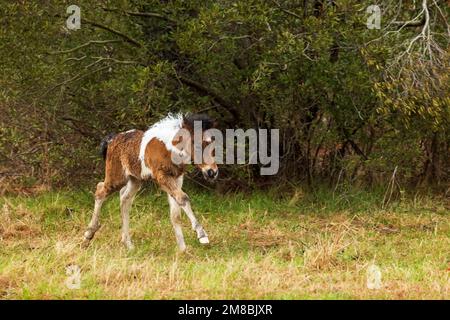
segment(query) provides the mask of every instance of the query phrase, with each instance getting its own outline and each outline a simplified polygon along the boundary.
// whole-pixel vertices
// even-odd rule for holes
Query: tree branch
[[[88,46],[92,44],[98,44],[113,43],[122,42],[122,40],[114,39],[116,40],[91,40],[85,43],[73,48],[66,50],[50,52],[47,53],[53,55],[58,54],[64,54],[71,53],[78,50]]]
[[[108,57],[89,57],[97,60],[93,62],[85,67],[85,69],[87,69],[101,62],[106,61],[112,61],[117,64],[138,64],[138,62],[137,61],[127,60],[119,60],[114,58]]]
[[[173,24],[177,24],[177,21],[170,18],[162,14],[161,14],[154,12],[140,12],[124,10],[103,7],[101,8],[105,11],[112,12],[121,12],[127,15],[132,16],[142,17],[153,18],[164,20]]]
[[[178,79],[183,83],[193,88],[202,93],[211,97],[227,111],[232,115],[235,120],[239,120],[240,119],[240,115],[235,106],[229,102],[227,101],[218,94],[211,89],[204,86],[198,82],[195,81],[184,77],[179,75]]]
[[[126,41],[132,44],[137,47],[142,47],[142,44],[138,42],[138,41],[123,33],[119,31],[107,26],[100,23],[89,20],[90,19],[83,18],[82,22],[86,23],[93,26],[110,32],[122,38]]]
[[[85,121],[82,121],[78,119],[74,118],[70,116],[65,115],[61,117],[61,120],[63,120],[67,126],[81,134],[83,136],[91,138],[96,138],[100,134],[99,130],[98,130],[92,127],[91,126],[88,130],[85,125]],[[94,131],[96,131],[96,133],[92,133],[93,129],[95,129]]]
[[[346,141],[352,146],[353,150],[365,160],[368,160],[368,158],[355,142],[352,140],[350,139]]]
[[[408,21],[394,21],[390,23],[401,28],[408,27],[419,27],[424,25],[425,23],[425,17],[422,17],[421,20],[415,21],[414,20]]]
[[[92,71],[91,72],[79,73],[74,76],[55,85],[49,89],[45,91],[42,95],[43,96],[47,95],[50,92],[59,87],[74,81],[77,80],[81,79],[89,75],[99,72],[108,68],[112,66],[109,65],[106,65]]]
[[[272,2],[283,12],[296,18],[299,19],[304,20],[302,19],[304,18],[299,15],[293,12],[282,7],[281,4],[274,0]]]

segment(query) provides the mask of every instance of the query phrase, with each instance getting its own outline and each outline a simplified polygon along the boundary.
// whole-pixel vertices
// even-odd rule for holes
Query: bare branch
[[[221,41],[227,39],[236,40],[250,38],[252,37],[249,35],[244,35],[242,36],[222,36],[218,39],[209,47],[207,51],[211,51],[215,45],[216,45]]]
[[[424,25],[425,23],[425,17],[421,17],[423,18],[420,20],[415,20],[416,18],[412,19],[414,20],[406,21],[392,21],[391,24],[399,26],[400,28],[411,27],[419,27]]]
[[[164,20],[169,22],[173,24],[177,24],[177,21],[166,16],[165,15],[153,12],[139,12],[123,10],[103,7],[102,9],[105,11],[114,12],[120,12],[130,16],[144,17],[149,18],[154,18]]]
[[[137,47],[142,47],[142,44],[138,42],[138,41],[123,33],[119,31],[107,26],[97,22],[92,21],[88,19],[84,18],[82,22],[89,24],[93,26],[110,32],[124,39],[125,41],[130,43]]]
[[[442,75],[448,67],[448,45],[450,42],[450,30],[445,13],[440,9],[436,0],[421,0],[419,13],[413,19],[403,22],[392,22],[388,25],[402,24],[396,31],[387,31],[379,38],[373,40],[366,44],[391,36],[393,37],[393,41],[398,42],[399,36],[406,39],[398,46],[393,48],[397,53],[389,62],[386,68],[385,79],[389,82],[398,84],[396,95],[400,98],[405,96],[412,90],[422,90],[427,93],[438,92],[442,91]],[[419,31],[411,36],[411,32],[401,32],[408,27],[415,27],[419,27]],[[438,23],[440,19],[445,21],[444,26]],[[447,29],[447,34],[441,32],[442,29]]]
[[[122,42],[122,40],[114,39],[116,40],[91,40],[85,43],[73,48],[66,50],[50,52],[47,53],[53,55],[58,54],[65,54],[74,52],[85,47],[89,46],[93,44],[100,44],[113,43]]]
[[[127,60],[119,60],[114,58],[108,57],[90,57],[97,60],[84,67],[87,69],[101,62],[106,61],[112,61],[117,64],[138,64],[138,62],[137,61]]]
[[[81,61],[87,58],[87,57],[88,56],[84,55],[80,57],[70,57],[68,58],[63,61],[64,63],[70,61]]]

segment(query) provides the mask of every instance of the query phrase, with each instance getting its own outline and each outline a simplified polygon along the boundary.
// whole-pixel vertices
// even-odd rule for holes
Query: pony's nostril
[[[209,169],[208,168],[207,173],[208,177],[213,178],[215,174],[214,171],[215,170]]]

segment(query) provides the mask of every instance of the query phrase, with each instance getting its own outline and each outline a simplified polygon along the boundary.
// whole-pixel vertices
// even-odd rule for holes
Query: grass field
[[[89,220],[93,204],[91,193],[87,190],[51,192],[31,197],[13,196],[0,198],[0,298],[5,299],[184,299],[416,299],[450,299],[450,204],[448,199],[424,197],[407,197],[391,202],[388,208],[381,209],[383,193],[354,190],[344,192],[320,191],[304,193],[300,188],[294,193],[280,195],[274,192],[249,195],[220,195],[205,191],[195,191],[186,186],[199,220],[210,235],[211,246],[204,247],[198,243],[185,215],[183,217],[184,232],[188,249],[185,253],[178,253],[168,214],[168,206],[165,195],[148,187],[136,198],[131,215],[131,228],[135,249],[128,253],[120,242],[120,218],[117,195],[107,202],[102,213],[102,226],[88,249],[80,248],[81,237]],[[369,290],[366,285],[367,269],[372,264],[378,266],[382,274],[382,288]],[[71,265],[80,268],[80,289],[70,289],[66,283]]]

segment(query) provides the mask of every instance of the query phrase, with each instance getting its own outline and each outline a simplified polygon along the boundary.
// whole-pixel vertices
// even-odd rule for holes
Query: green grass
[[[188,249],[184,254],[178,252],[168,215],[168,207],[165,194],[150,188],[141,192],[134,203],[131,218],[131,229],[135,249],[128,253],[120,242],[120,218],[117,194],[104,205],[101,222],[102,226],[88,249],[81,248],[80,243],[93,206],[92,194],[87,190],[50,192],[31,197],[13,196],[0,198],[0,299],[122,299],[126,298],[151,299],[361,299],[450,299],[450,209],[449,200],[432,197],[411,198],[405,196],[382,209],[383,192],[369,192],[359,189],[332,192],[325,189],[306,193],[299,189],[295,192],[281,193],[275,191],[250,195],[220,195],[212,192],[196,191],[188,186],[186,190],[190,196],[197,216],[210,236],[211,245],[205,247],[198,243],[187,219],[183,214],[184,232]],[[382,273],[381,289],[369,290],[366,285],[366,270],[371,263],[377,265]],[[67,266],[76,265],[81,269],[81,288],[69,289],[65,283]]]

